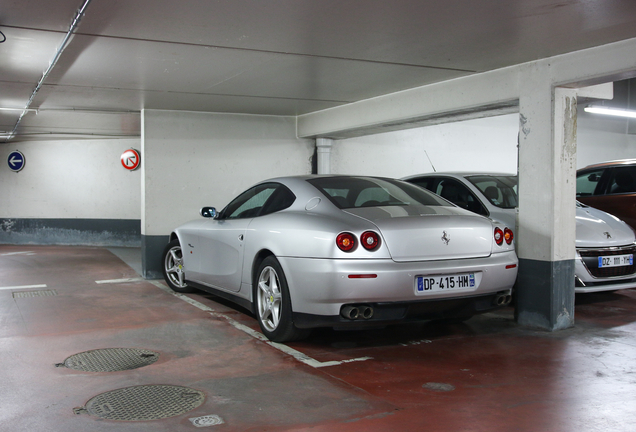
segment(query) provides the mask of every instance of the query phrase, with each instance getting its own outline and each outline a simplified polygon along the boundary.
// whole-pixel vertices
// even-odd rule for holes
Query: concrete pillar
[[[327,138],[317,138],[316,141],[318,164],[317,162],[317,174],[331,174],[330,160],[331,158],[331,151],[333,143],[333,139]]]
[[[158,194],[156,183],[159,178],[169,175],[163,166],[156,163],[162,160],[161,150],[147,142],[146,119],[146,110],[141,111],[141,151],[142,155],[141,174],[141,243],[142,265],[142,276],[147,279],[162,279],[161,255],[169,239],[169,231],[158,227],[159,215],[163,213],[156,209],[165,198]]]
[[[526,82],[520,99],[519,164],[519,202],[517,248],[519,259],[519,270],[516,291],[516,319],[520,324],[552,331],[574,326],[575,210],[576,178],[576,112],[577,102],[576,89],[552,88],[548,66],[533,66],[537,69],[528,74],[532,82]]]

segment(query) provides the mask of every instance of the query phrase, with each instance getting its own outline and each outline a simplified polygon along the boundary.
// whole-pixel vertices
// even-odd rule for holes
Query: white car
[[[576,233],[575,292],[579,293],[636,288],[636,269],[633,259],[636,249],[635,233],[627,224],[614,216],[602,211],[577,202],[576,217]],[[461,207],[511,226],[515,226],[515,209],[517,205],[517,178],[516,174],[494,173],[483,173],[437,172],[406,177],[404,180],[434,192]]]
[[[409,183],[390,179],[344,176],[302,176],[272,179],[258,184],[241,194],[218,213],[211,207],[203,207],[200,218],[175,229],[164,252],[162,266],[166,282],[176,292],[187,292],[196,288],[227,298],[254,311],[264,335],[275,341],[298,339],[306,335],[306,329],[317,327],[353,328],[382,325],[411,320],[446,318],[463,319],[509,303],[518,265],[511,229],[453,205],[433,194]]]

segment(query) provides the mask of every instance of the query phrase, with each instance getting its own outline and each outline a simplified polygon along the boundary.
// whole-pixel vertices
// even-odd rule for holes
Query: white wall
[[[437,171],[517,172],[517,138],[519,127],[518,113],[500,116],[424,127],[335,141],[332,151],[331,167],[333,173],[386,176],[399,178],[413,174],[433,172],[432,163]],[[626,121],[594,116],[579,109],[577,135],[577,167],[581,168],[593,163],[617,159],[636,158],[636,135],[628,135]]]
[[[144,166],[143,187],[142,234],[148,236],[167,235],[177,226],[189,220],[196,219],[200,208],[207,205],[222,209],[230,200],[253,184],[272,177],[311,173],[311,158],[314,152],[314,140],[296,139],[296,120],[292,117],[263,116],[148,110],[144,110],[142,117],[142,134]]]
[[[128,148],[140,148],[140,139],[122,139],[120,140],[96,140],[36,141],[13,143],[0,146],[0,218],[77,219],[140,219],[140,171],[129,172],[123,168],[120,162],[120,156]],[[24,154],[26,162],[24,169],[17,173],[10,171],[7,162],[8,154],[15,150],[19,150]]]
[[[333,173],[386,176],[398,178],[413,174],[433,172],[432,164],[437,171],[459,170],[464,171],[517,172],[517,152],[518,114],[501,116],[492,117],[398,131],[336,141],[333,146],[331,167]]]
[[[579,108],[578,122],[577,151],[577,167],[582,168],[591,164],[606,161],[621,159],[636,158],[636,135],[628,135],[629,126],[628,120],[596,115],[584,112]]]

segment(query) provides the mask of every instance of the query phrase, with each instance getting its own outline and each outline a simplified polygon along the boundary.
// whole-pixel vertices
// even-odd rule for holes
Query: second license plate
[[[455,289],[470,288],[474,288],[476,283],[474,273],[468,273],[464,274],[447,275],[427,276],[420,276],[416,277],[416,281],[415,288],[416,294],[423,294],[428,292],[443,291]]]
[[[598,257],[598,267],[601,268],[625,266],[633,265],[633,254],[625,254],[627,255],[602,256]]]

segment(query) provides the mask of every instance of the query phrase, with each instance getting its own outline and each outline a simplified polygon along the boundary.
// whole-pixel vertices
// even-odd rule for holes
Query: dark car
[[[628,159],[601,163],[588,166],[577,171],[576,197],[578,201],[611,214],[623,220],[636,230],[636,159]]]

